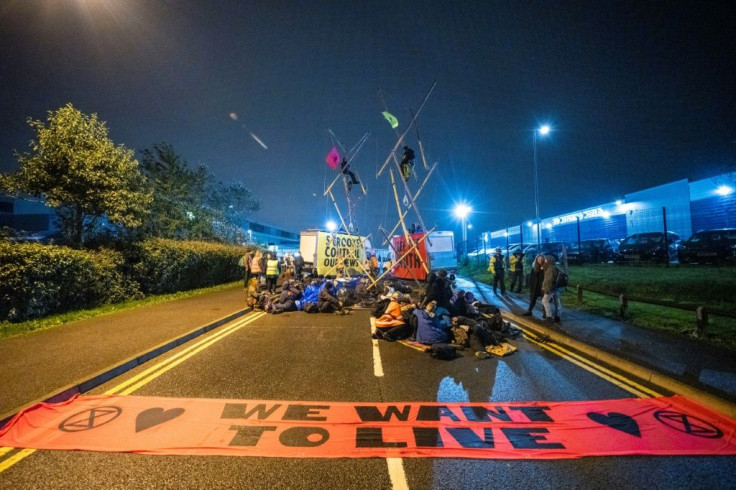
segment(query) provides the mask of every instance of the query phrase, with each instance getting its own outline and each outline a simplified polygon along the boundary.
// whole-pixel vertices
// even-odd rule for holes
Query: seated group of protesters
[[[472,293],[453,289],[453,283],[444,269],[435,274],[430,275],[422,301],[417,303],[409,296],[393,291],[384,312],[374,320],[376,329],[373,338],[389,341],[408,339],[429,346],[440,344],[451,344],[457,348],[470,347],[480,360],[490,357],[487,347],[500,345],[504,340],[504,335],[513,335],[517,333],[503,321],[499,310],[495,306],[476,301]]]
[[[253,308],[275,314],[292,311],[304,311],[308,313],[335,313],[346,314],[347,310],[343,309],[343,302],[336,297],[337,281],[321,279],[312,280],[305,286],[300,280],[287,277],[282,282],[280,295],[276,299],[272,299],[267,293],[260,290],[258,280],[254,278],[250,280],[246,292],[246,305]]]

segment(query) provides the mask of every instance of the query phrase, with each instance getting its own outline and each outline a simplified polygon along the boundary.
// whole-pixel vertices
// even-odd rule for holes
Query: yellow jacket
[[[499,266],[502,271],[504,270],[505,263],[504,262],[504,258],[503,256],[499,256],[494,254],[491,258],[490,261],[489,266],[487,270],[493,275],[495,275],[496,271],[496,261],[500,259],[500,263]]]
[[[518,270],[522,270],[523,268],[523,263],[520,258],[516,255],[512,254],[509,259],[509,269],[511,272],[515,272]]]

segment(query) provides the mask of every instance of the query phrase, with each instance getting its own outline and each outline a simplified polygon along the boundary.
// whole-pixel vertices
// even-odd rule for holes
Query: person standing
[[[496,253],[491,257],[488,270],[493,276],[493,292],[497,295],[497,290],[500,284],[501,294],[505,294],[505,260],[502,254],[502,248],[496,248]]]
[[[521,293],[524,279],[523,257],[523,253],[519,248],[509,257],[510,285],[511,292],[516,292]]]
[[[294,260],[295,278],[302,281],[302,272],[304,265],[304,259],[298,250],[295,254]]]
[[[260,277],[264,274],[264,269],[261,268],[262,260],[263,256],[261,251],[257,250],[251,260],[251,264],[250,273],[252,277],[258,279],[260,286]]]
[[[275,293],[276,290],[277,280],[280,272],[279,267],[279,260],[274,253],[272,257],[267,254],[266,271],[267,289],[269,293]]]
[[[561,307],[560,292],[557,286],[558,278],[560,272],[556,264],[556,260],[553,254],[545,256],[545,266],[544,277],[542,285],[542,291],[544,295],[542,301],[545,311],[546,321],[560,322]]]
[[[240,260],[239,263],[243,268],[244,276],[244,288],[248,289],[247,288],[251,273],[252,259],[252,253],[249,251],[247,251]]]
[[[529,289],[529,308],[524,314],[524,316],[533,316],[533,310],[536,304],[537,300],[542,294],[542,285],[544,278],[545,258],[541,255],[537,255],[533,263],[529,276],[529,281],[528,285]],[[543,318],[547,317],[543,312]]]

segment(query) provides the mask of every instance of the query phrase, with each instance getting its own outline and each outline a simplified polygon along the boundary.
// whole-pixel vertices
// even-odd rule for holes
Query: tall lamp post
[[[467,255],[467,232],[466,219],[468,215],[473,209],[465,203],[461,203],[456,205],[454,212],[457,217],[461,219],[462,225],[462,235],[464,251],[464,255]]]
[[[534,182],[535,204],[536,219],[537,239],[538,250],[541,244],[541,227],[539,205],[539,182],[538,175],[537,152],[537,134],[545,136],[549,133],[550,129],[549,125],[544,125],[535,129],[533,133],[533,150],[534,172]]]

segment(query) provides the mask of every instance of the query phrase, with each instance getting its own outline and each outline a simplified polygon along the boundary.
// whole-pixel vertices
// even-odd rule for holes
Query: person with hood
[[[416,317],[417,328],[416,333],[416,341],[423,344],[430,345],[438,343],[446,343],[450,338],[450,327],[451,321],[448,313],[446,309],[439,307],[435,301],[430,301],[424,309],[415,308],[412,314]]]
[[[427,286],[428,290],[422,303],[425,306],[432,301],[435,301],[439,307],[440,306],[449,311],[451,306],[450,301],[452,297],[452,291],[447,277],[448,273],[444,268],[438,271],[437,275]]]
[[[343,303],[335,296],[335,290],[333,282],[334,281],[328,280],[319,292],[318,300],[317,304],[320,312],[323,313],[342,312]]]
[[[280,272],[279,265],[279,261],[276,255],[271,256],[268,254],[266,254],[266,271],[267,289],[270,294],[275,293],[278,279]]]
[[[411,326],[407,323],[404,317],[404,312],[409,309],[413,309],[415,305],[411,298],[403,297],[404,305],[402,305],[402,296],[399,292],[394,292],[384,314],[375,320],[375,332],[372,337],[375,339],[382,339],[390,342],[407,338],[412,332]]]
[[[529,276],[529,308],[524,314],[524,316],[533,316],[533,310],[536,304],[537,300],[542,294],[542,284],[544,279],[545,269],[545,259],[543,255],[537,255],[533,263]],[[543,319],[547,316],[543,313]]]
[[[505,259],[502,253],[502,249],[500,248],[496,248],[496,252],[490,259],[488,270],[493,276],[493,292],[497,295],[497,290],[500,284],[501,294],[505,295]]]
[[[559,323],[560,319],[561,309],[560,292],[557,287],[558,276],[560,272],[556,264],[556,260],[553,254],[545,256],[545,263],[544,278],[542,284],[542,289],[543,297],[542,301],[545,311],[546,321],[553,321]]]
[[[252,276],[249,281],[248,286],[246,290],[245,298],[246,306],[251,308],[255,308],[258,303],[260,291],[259,290],[258,279]]]
[[[465,296],[466,292],[462,290],[458,290],[454,297],[455,298],[450,305],[451,307],[449,310],[452,316],[468,316],[468,310]]]
[[[282,285],[282,289],[278,300],[272,304],[271,313],[276,314],[289,311],[296,311],[297,309],[296,301],[301,297],[301,292],[294,281],[286,280]]]

